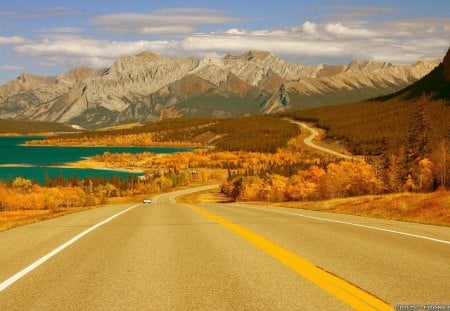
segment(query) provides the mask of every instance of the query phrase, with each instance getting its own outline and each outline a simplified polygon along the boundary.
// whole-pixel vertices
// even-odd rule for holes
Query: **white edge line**
[[[381,231],[398,234],[432,241],[446,244],[450,245],[450,241],[442,240],[438,239],[409,233],[398,231],[370,226],[358,224],[353,223],[349,222],[334,220],[323,218],[293,213],[286,212],[282,211],[277,211],[263,208],[253,207],[247,205],[243,205],[239,204],[238,206],[242,206],[246,208],[261,210],[276,213],[292,215],[305,218],[329,222],[334,223],[343,224],[375,230]]]
[[[0,292],[1,292],[14,283],[42,264],[78,240],[92,231],[101,226],[107,223],[117,217],[123,214],[140,205],[141,204],[137,204],[128,208],[127,209],[115,214],[108,218],[96,224],[80,233],[66,242],[49,253],[45,255],[33,263],[17,273],[11,277],[0,283]]]

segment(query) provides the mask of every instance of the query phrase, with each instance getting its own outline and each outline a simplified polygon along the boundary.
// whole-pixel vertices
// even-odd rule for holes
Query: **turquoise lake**
[[[79,178],[99,176],[108,178],[114,175],[121,177],[126,177],[129,175],[140,175],[117,171],[89,169],[61,168],[50,167],[61,165],[69,162],[73,162],[99,154],[106,152],[123,153],[123,152],[132,153],[150,152],[155,153],[171,153],[191,150],[191,148],[148,147],[68,147],[34,146],[21,146],[26,140],[39,139],[43,137],[0,137],[0,165],[21,165],[21,167],[0,167],[0,179],[7,180],[18,176],[35,180],[42,184],[46,173],[50,177],[56,177],[63,174],[67,179],[75,175]]]

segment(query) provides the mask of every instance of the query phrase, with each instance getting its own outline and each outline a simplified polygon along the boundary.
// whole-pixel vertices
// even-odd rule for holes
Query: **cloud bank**
[[[91,22],[104,30],[120,34],[170,34],[174,35],[185,34],[189,34],[195,31],[200,25],[209,24],[220,24],[230,22],[234,22],[242,20],[241,18],[228,15],[216,10],[200,8],[174,8],[170,9],[163,9],[154,11],[146,14],[124,13],[105,15],[95,17]]]
[[[361,59],[408,63],[427,58],[441,58],[449,46],[450,30],[450,18],[410,19],[378,22],[370,20],[354,20],[349,17],[359,17],[382,12],[391,12],[389,8],[369,8],[357,11],[349,10],[345,18],[321,23],[310,21],[301,21],[297,26],[273,29],[257,29],[231,28],[209,32],[198,32],[199,26],[224,24],[245,20],[216,10],[196,8],[175,8],[154,11],[146,14],[122,13],[98,16],[92,19],[92,23],[101,31],[112,34],[125,34],[140,35],[145,39],[130,41],[113,41],[79,35],[80,30],[75,28],[56,28],[38,40],[31,40],[20,37],[0,37],[0,45],[14,45],[14,51],[26,57],[34,57],[46,64],[101,67],[109,66],[114,59],[125,54],[134,54],[148,50],[166,56],[193,56],[224,55],[228,53],[239,53],[252,49],[268,50],[281,57],[286,57],[307,64],[337,60]],[[150,39],[156,35],[165,36],[165,40]],[[332,18],[339,17],[337,12]]]

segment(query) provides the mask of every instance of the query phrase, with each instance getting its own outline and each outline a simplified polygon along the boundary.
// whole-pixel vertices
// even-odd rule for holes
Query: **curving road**
[[[0,233],[0,310],[351,310],[390,310],[395,304],[448,304],[450,300],[450,228],[319,212],[240,204],[185,204],[173,203],[176,195],[206,189],[197,188],[156,196],[151,204],[111,205],[9,230]]]
[[[291,121],[291,122],[299,125],[311,133],[308,137],[304,139],[304,143],[310,147],[321,151],[332,155],[337,157],[346,159],[347,160],[352,160],[353,158],[354,157],[344,154],[335,151],[318,145],[313,142],[313,141],[319,134],[317,130],[309,126],[305,123],[297,121]]]

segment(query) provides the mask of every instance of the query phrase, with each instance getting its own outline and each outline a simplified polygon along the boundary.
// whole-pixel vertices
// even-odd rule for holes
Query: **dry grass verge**
[[[444,226],[450,227],[450,191],[440,191],[433,193],[425,193],[421,194],[413,193],[406,193],[383,195],[375,195],[336,199],[321,201],[297,202],[280,202],[276,203],[258,202],[242,202],[252,204],[277,206],[291,208],[320,211],[346,214],[376,218],[404,221]],[[222,194],[219,189],[213,189],[181,196],[177,197],[177,202],[182,203],[222,203],[231,202],[231,199]]]
[[[222,193],[221,193],[219,188],[215,189],[214,189],[202,191],[180,196],[175,199],[179,203],[224,203],[231,202],[232,200],[226,196]]]
[[[27,210],[5,211],[0,212],[0,232],[16,227],[20,226],[34,223],[53,218],[94,208],[98,207],[100,206],[92,206],[90,207],[85,207],[65,209],[53,210]]]
[[[269,203],[272,205],[285,207],[348,214],[360,216],[421,223],[445,226],[450,226],[450,191],[440,191],[433,193],[416,194],[408,193],[369,196],[365,196],[350,198],[336,199],[324,201],[308,202],[295,202]]]

